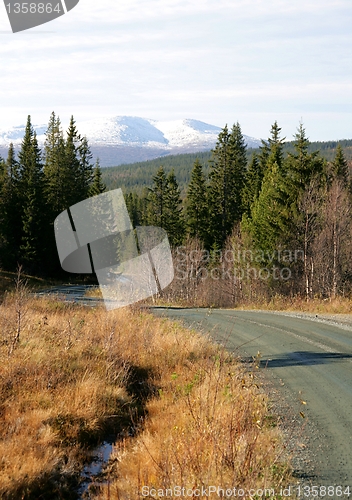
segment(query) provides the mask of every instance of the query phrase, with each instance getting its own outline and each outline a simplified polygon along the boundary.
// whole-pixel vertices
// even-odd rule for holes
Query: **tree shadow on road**
[[[260,366],[263,367],[275,368],[279,367],[296,366],[310,365],[325,364],[335,362],[342,362],[349,359],[352,359],[352,354],[344,353],[317,352],[307,351],[295,351],[282,355],[279,357],[269,357],[260,359]]]

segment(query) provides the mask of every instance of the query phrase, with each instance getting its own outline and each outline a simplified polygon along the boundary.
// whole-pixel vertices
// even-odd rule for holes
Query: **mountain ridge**
[[[210,150],[215,146],[221,128],[195,119],[157,120],[131,116],[114,116],[82,121],[77,121],[76,126],[79,134],[87,137],[94,159],[99,157],[102,166],[115,166],[120,164],[146,160],[173,154],[191,153]],[[25,125],[20,125],[0,130],[0,153],[12,142],[17,150],[19,148],[25,129]],[[44,144],[47,125],[33,125],[40,147]],[[259,147],[260,140],[244,135],[245,142],[250,147]]]

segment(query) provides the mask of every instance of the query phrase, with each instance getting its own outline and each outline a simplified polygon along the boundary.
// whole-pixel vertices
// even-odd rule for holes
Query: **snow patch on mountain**
[[[216,143],[222,128],[192,119],[183,119],[169,121],[157,120],[127,116],[115,116],[76,122],[76,127],[81,136],[86,136],[90,145],[94,160],[99,157],[102,166],[110,166],[147,160],[171,154],[194,153],[201,151],[211,150]],[[8,145],[12,142],[18,151],[25,132],[25,125],[11,127],[5,130],[0,130],[0,154],[6,157]],[[37,125],[33,127],[37,135],[39,146],[43,147],[46,136],[47,125]],[[244,139],[249,147],[260,147],[260,141],[244,135]],[[68,125],[63,124],[63,130],[67,131]]]
[[[152,124],[152,120],[136,117],[121,116],[112,118],[103,118],[99,120],[90,120],[77,123],[77,128],[82,135],[86,135],[91,145],[123,145],[148,146],[154,144],[163,145],[167,145],[168,142],[161,131]]]
[[[76,124],[78,130],[81,135],[86,135],[91,146],[121,146],[156,147],[167,150],[187,147],[205,149],[214,147],[221,128],[197,120],[189,119],[166,121],[161,121],[137,117],[119,116],[110,118],[103,118],[78,122]],[[11,127],[6,130],[0,130],[0,145],[9,145],[10,141],[16,145],[20,144],[25,132],[25,125]],[[46,125],[33,126],[36,133],[39,144],[43,144],[45,140]],[[249,146],[259,145],[259,140],[244,136]]]
[[[161,131],[166,139],[169,147],[200,146],[202,149],[207,147],[212,148],[215,144],[217,138],[221,129],[218,127],[195,120],[187,119],[182,120],[168,121],[155,121],[154,123],[155,127]]]
[[[14,126],[7,129],[0,129],[0,145],[7,146],[12,142],[15,145],[19,145],[24,137],[26,125],[20,125],[18,126]],[[47,129],[47,125],[38,125],[33,127],[37,135],[37,139],[40,144],[44,142],[45,138],[45,133]]]

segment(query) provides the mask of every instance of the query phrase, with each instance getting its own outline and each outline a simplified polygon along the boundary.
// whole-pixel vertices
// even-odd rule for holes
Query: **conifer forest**
[[[289,151],[276,121],[272,126],[268,137],[257,150],[248,150],[239,123],[222,128],[209,160],[201,153],[187,173],[190,180],[181,191],[174,168],[168,171],[161,164],[151,177],[149,187],[125,190],[125,200],[134,226],[149,225],[166,229],[174,257],[175,281],[166,293],[171,300],[181,299],[201,304],[207,288],[207,301],[219,305],[232,305],[242,300],[279,295],[309,298],[333,298],[340,295],[349,296],[352,287],[351,256],[351,218],[352,186],[350,168],[342,143],[338,143],[330,160],[323,156],[321,150],[312,150],[304,125],[300,123]],[[60,120],[53,111],[49,121],[44,146],[40,149],[29,115],[24,138],[16,155],[13,145],[9,146],[7,158],[0,158],[0,268],[13,272],[20,264],[26,272],[46,277],[65,276],[60,267],[55,244],[53,223],[57,215],[72,205],[106,190],[105,169],[101,170],[98,159],[94,164],[88,140],[80,135],[72,116],[67,132],[63,132]],[[209,300],[209,287],[213,296]]]

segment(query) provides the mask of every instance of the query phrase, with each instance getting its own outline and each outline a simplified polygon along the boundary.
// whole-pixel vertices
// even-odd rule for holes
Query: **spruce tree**
[[[78,148],[79,161],[79,165],[77,181],[79,188],[77,192],[77,201],[81,201],[89,197],[90,187],[93,180],[94,169],[92,161],[93,156],[90,149],[87,138],[85,136],[80,139],[80,144]]]
[[[153,178],[153,186],[150,188],[148,188],[148,205],[147,218],[148,224],[164,228],[165,224],[166,212],[167,201],[166,200],[167,196],[168,182],[165,172],[161,165],[156,174]]]
[[[60,120],[53,111],[49,121],[44,147],[44,159],[45,193],[49,209],[48,219],[53,222],[57,215],[70,206],[71,192],[74,188],[69,168],[65,159],[65,144]]]
[[[99,158],[97,158],[93,172],[93,178],[92,183],[89,188],[89,195],[92,196],[98,195],[105,192],[106,190],[106,186],[102,180],[102,174],[100,166]]]
[[[54,231],[54,220],[59,214],[70,206],[72,198],[72,191],[74,191],[75,187],[66,157],[65,144],[60,118],[52,112],[49,120],[44,147],[44,186],[45,198],[47,206],[46,213],[46,247],[45,268],[52,274],[57,274],[61,272],[61,268],[57,253]]]
[[[22,235],[22,201],[20,195],[20,178],[19,165],[16,159],[12,142],[9,147],[7,160],[4,165],[5,169],[2,191],[2,227],[3,241],[2,264],[9,269],[15,269],[16,265],[18,261]]]
[[[230,136],[230,146],[231,160],[232,164],[231,167],[235,188],[233,194],[237,198],[236,202],[237,210],[235,221],[240,221],[243,213],[243,191],[245,184],[247,169],[247,148],[241,129],[240,124],[237,122],[233,127]]]
[[[184,220],[183,218],[180,191],[173,168],[167,177],[167,188],[165,209],[164,226],[163,226],[168,235],[169,241],[171,246],[181,245],[184,238]]]
[[[0,207],[4,196],[3,192],[4,184],[5,186],[6,174],[6,166],[5,162],[1,156],[0,157]],[[0,218],[1,216],[1,211],[0,213]]]
[[[286,204],[289,215],[287,226],[287,233],[286,244],[292,247],[300,248],[304,248],[305,223],[304,219],[305,215],[301,208],[301,201],[312,184],[316,185],[318,189],[323,186],[326,181],[326,173],[325,162],[320,156],[318,151],[309,153],[309,141],[302,123],[301,122],[295,135],[294,153],[289,153],[286,162]]]
[[[134,228],[140,225],[139,220],[137,209],[137,204],[136,200],[137,194],[134,192],[130,192],[125,195],[125,201],[126,205],[132,225]]]
[[[161,165],[153,179],[153,186],[148,189],[148,204],[146,222],[147,224],[163,228],[167,232],[171,246],[176,246],[182,242],[184,235],[184,223],[182,215],[180,192],[173,169],[167,177],[163,168]]]
[[[332,164],[332,169],[333,177],[341,181],[345,187],[348,185],[349,179],[348,165],[344,155],[344,153],[340,143],[337,146],[334,160]]]
[[[25,133],[18,156],[21,175],[20,186],[20,195],[22,203],[22,230],[20,252],[21,261],[25,264],[26,268],[31,271],[40,271],[42,264],[42,259],[45,253],[45,242],[44,219],[45,209],[43,193],[43,167],[41,159],[41,152],[39,148],[36,136],[31,124],[30,116],[28,116]]]
[[[268,160],[270,152],[270,148],[268,142],[262,139],[261,140],[262,145],[259,147],[260,151],[258,155],[258,158],[260,170],[262,174],[262,178],[263,178],[267,168]]]
[[[147,208],[148,206],[148,193],[143,192],[141,195],[135,192],[129,192],[125,197],[126,204],[133,227],[135,227],[148,224]]]
[[[233,212],[233,207],[231,202],[232,180],[230,175],[231,163],[230,147],[229,144],[230,136],[227,125],[226,125],[219,135],[215,149],[213,151],[213,155],[210,174],[209,189],[209,232],[211,244],[215,244],[221,246],[225,242],[226,236],[229,231]]]
[[[242,223],[242,228],[251,236],[255,250],[260,252],[263,257],[263,265],[272,259],[272,263],[276,263],[277,253],[281,243],[285,240],[288,219],[285,204],[285,184],[277,162],[267,169],[264,177],[261,190],[258,197],[254,201],[251,207],[251,215],[249,219],[246,215]]]
[[[4,194],[5,176],[6,174],[5,163],[2,157],[0,155],[0,266],[3,265],[4,255],[5,239],[4,230],[5,218],[4,201],[5,199]]]
[[[254,153],[248,166],[246,177],[245,185],[243,189],[243,194],[242,198],[243,204],[243,209],[245,213],[249,216],[253,202],[257,199],[261,190],[263,178],[263,173],[258,155]]]
[[[294,203],[300,194],[305,190],[312,178],[318,175],[322,178],[324,174],[324,163],[317,150],[309,154],[309,141],[302,123],[301,122],[295,136],[295,140],[294,145],[295,153],[289,153],[286,164],[288,183],[288,193],[292,199]]]
[[[267,166],[270,166],[276,164],[279,170],[283,170],[284,159],[283,146],[286,138],[280,138],[281,131],[282,129],[278,125],[276,120],[271,128],[271,137],[269,137],[268,142],[269,148],[269,152],[267,160]]]
[[[4,159],[3,159],[0,154],[0,188],[2,187],[4,182],[5,176],[5,171],[6,171],[5,167],[5,163]]]
[[[203,172],[203,168],[199,160],[196,160],[192,170],[190,183],[188,187],[186,203],[186,220],[189,236],[199,238],[206,246],[209,240],[208,231],[209,222],[208,221],[208,212],[207,191],[206,180]]]
[[[265,171],[259,194],[253,201],[250,207],[250,215],[245,214],[242,221],[242,228],[244,232],[250,235],[255,249],[263,254],[264,258],[264,265],[266,257],[274,255],[274,260],[280,246],[286,240],[288,228],[287,189],[286,174],[284,162],[283,147],[284,139],[279,138],[281,130],[276,121],[271,128],[270,136],[267,142],[263,140],[263,146],[262,148],[265,152],[261,159],[266,158]],[[260,171],[255,175],[260,178],[262,174],[261,169],[263,165],[259,158],[259,163]]]
[[[65,147],[65,167],[67,170],[69,176],[68,181],[69,181],[68,190],[68,197],[69,205],[73,205],[78,202],[83,200],[88,197],[88,187],[84,181],[81,169],[79,154],[79,150],[81,143],[81,138],[78,133],[73,116],[71,116],[69,127],[66,134]]]
[[[230,134],[226,125],[220,133],[216,146],[213,152],[213,156],[210,175],[209,190],[209,229],[211,244],[221,248],[224,244],[227,237],[232,231],[235,223],[241,220],[243,210],[242,201],[243,188],[245,180],[246,158],[246,148],[238,122],[233,128]]]

